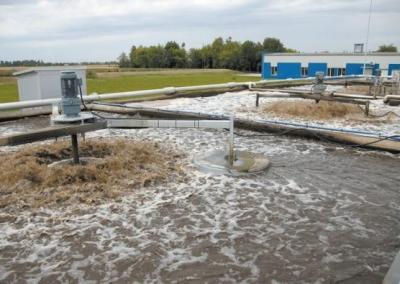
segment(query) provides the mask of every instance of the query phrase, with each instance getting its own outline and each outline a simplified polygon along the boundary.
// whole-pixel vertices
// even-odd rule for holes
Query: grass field
[[[133,72],[130,70],[126,72],[97,73],[96,77],[87,79],[88,94],[95,92],[99,94],[104,93],[131,91],[139,90],[154,89],[172,86],[185,86],[209,84],[232,82],[257,81],[260,77],[246,76],[245,74],[227,70],[212,70],[208,71],[200,70],[197,71],[193,70],[170,70],[147,71]],[[16,80],[12,77],[2,77],[0,80],[0,102],[7,102],[18,101],[18,93]]]

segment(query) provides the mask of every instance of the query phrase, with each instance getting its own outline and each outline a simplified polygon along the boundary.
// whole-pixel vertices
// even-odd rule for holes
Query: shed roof
[[[87,69],[87,67],[82,65],[72,65],[68,66],[52,66],[36,67],[30,68],[20,71],[13,73],[14,76],[18,76],[23,75],[30,73],[33,73],[43,71],[57,71],[76,70],[83,70]]]

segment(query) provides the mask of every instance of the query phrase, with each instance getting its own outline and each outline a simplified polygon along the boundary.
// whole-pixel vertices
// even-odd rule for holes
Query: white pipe
[[[139,128],[143,127],[148,128],[202,128],[227,129],[231,126],[231,122],[227,120],[159,120],[125,119],[111,119],[107,119],[107,127],[112,128]]]
[[[310,80],[314,77],[304,79],[304,78],[297,79],[283,80],[277,80],[271,81],[263,80],[256,82],[243,82],[237,83],[233,82],[220,84],[200,85],[196,86],[176,87],[169,87],[158,89],[124,92],[101,94],[94,94],[83,96],[83,100],[86,102],[101,100],[114,99],[128,98],[133,97],[151,95],[160,95],[164,94],[167,95],[181,91],[195,91],[212,89],[241,87],[245,87],[254,86],[255,84],[272,83],[288,82]],[[57,104],[61,103],[61,98],[54,98],[52,99],[34,100],[17,102],[7,103],[0,103],[0,111],[45,106]],[[345,78],[346,76],[341,77],[336,78]]]
[[[166,95],[174,93],[180,91],[193,91],[213,89],[224,88],[230,88],[239,87],[243,86],[246,87],[252,82],[246,82],[238,83],[230,82],[232,83],[216,84],[205,85],[182,87],[168,87],[159,89],[145,90],[125,92],[111,93],[105,94],[94,94],[86,96],[83,96],[83,100],[86,102],[101,100],[112,99],[117,99],[133,97],[151,95],[165,94]],[[58,104],[61,102],[61,98],[56,98],[52,99],[34,100],[20,102],[4,103],[0,104],[0,110],[10,110],[24,108],[37,107]],[[258,83],[264,82],[263,80]]]
[[[57,98],[52,99],[34,100],[17,102],[7,103],[1,103],[0,106],[0,110],[10,110],[26,108],[37,107],[43,106],[47,106],[60,103],[62,99],[58,98]]]

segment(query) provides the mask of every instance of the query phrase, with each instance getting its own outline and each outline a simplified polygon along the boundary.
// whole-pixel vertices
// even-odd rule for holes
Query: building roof
[[[68,66],[52,66],[36,67],[30,68],[20,71],[13,73],[14,76],[18,76],[23,75],[30,73],[34,73],[42,71],[58,71],[77,70],[86,70],[87,68],[86,66],[80,65],[72,65]]]
[[[365,56],[365,53],[341,52],[332,53],[330,52],[325,52],[305,53],[269,53],[265,52],[264,55],[275,56]],[[375,55],[373,56],[400,56],[400,52],[369,52],[368,51],[367,56]]]

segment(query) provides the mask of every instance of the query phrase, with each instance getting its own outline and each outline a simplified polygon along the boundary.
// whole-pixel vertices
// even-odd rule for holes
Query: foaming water
[[[96,207],[79,205],[63,208],[45,208],[32,211],[0,211],[0,282],[63,282],[168,283],[238,283],[328,283],[342,280],[349,283],[380,283],[400,243],[399,234],[400,197],[398,192],[400,181],[398,173],[400,158],[394,155],[338,148],[332,145],[281,137],[239,137],[235,139],[235,148],[265,154],[272,164],[268,171],[242,176],[212,175],[198,171],[190,162],[198,154],[225,147],[228,134],[220,131],[192,129],[146,129],[142,130],[105,130],[89,133],[86,137],[130,137],[156,140],[187,154],[186,169],[189,177],[188,181],[159,185],[134,191],[120,202],[111,202]]]

